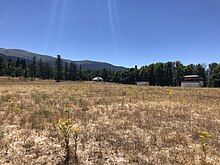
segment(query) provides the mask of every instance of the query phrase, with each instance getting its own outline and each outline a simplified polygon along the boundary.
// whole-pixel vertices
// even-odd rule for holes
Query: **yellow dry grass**
[[[62,138],[56,125],[59,119],[65,116],[64,108],[67,103],[75,125],[80,127],[77,153],[80,164],[92,165],[96,164],[105,165],[110,164],[127,165],[168,164],[166,165],[180,164],[189,165],[200,164],[201,152],[199,141],[198,130],[207,131],[212,135],[209,142],[206,160],[207,164],[220,165],[220,89],[196,88],[152,87],[145,87],[130,85],[122,85],[106,83],[78,82],[65,82],[57,83],[53,81],[28,81],[0,78],[0,164],[13,164],[17,165],[28,164],[49,164],[54,165],[62,162],[65,153],[64,143]],[[15,111],[8,101],[10,98],[20,111]],[[71,150],[74,149],[74,140],[71,136],[70,141]]]

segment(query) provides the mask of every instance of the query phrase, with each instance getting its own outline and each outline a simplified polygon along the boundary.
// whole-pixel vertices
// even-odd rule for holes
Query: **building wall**
[[[204,82],[202,81],[191,82],[189,81],[183,81],[185,82],[181,82],[181,87],[203,87],[204,86]]]
[[[149,82],[136,82],[137,85],[142,86],[149,86]]]

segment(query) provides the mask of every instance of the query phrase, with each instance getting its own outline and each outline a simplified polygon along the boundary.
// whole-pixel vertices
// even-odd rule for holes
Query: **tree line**
[[[206,86],[211,87],[220,87],[220,64],[215,62],[210,64],[207,66],[204,64],[196,64],[184,65],[179,61],[162,63],[162,62],[155,63],[148,65],[146,65],[138,69],[137,66],[130,68],[126,70],[119,70],[119,71],[107,69],[106,68],[99,70],[83,70],[80,64],[79,69],[74,62],[66,63],[68,62],[63,63],[60,55],[58,55],[56,61],[55,67],[52,67],[49,62],[44,62],[40,59],[37,63],[35,56],[33,59],[31,64],[26,64],[25,59],[21,59],[17,58],[17,60],[13,62],[11,59],[7,60],[3,60],[0,56],[0,76],[22,77],[27,78],[33,79],[37,78],[44,79],[54,79],[57,81],[77,81],[75,80],[90,81],[94,77],[102,77],[105,82],[112,82],[126,84],[134,84],[138,81],[149,81],[149,84],[153,86],[180,86],[182,80],[183,82],[184,75],[192,75],[196,74],[203,78]]]

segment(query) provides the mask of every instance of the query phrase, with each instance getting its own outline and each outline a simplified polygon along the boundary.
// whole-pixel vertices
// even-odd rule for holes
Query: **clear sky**
[[[0,0],[0,47],[7,48],[17,48],[43,54],[48,54],[54,56],[60,54],[62,58],[66,58],[74,60],[94,60],[108,62],[117,65],[122,65],[128,67],[132,67],[135,65],[141,66],[152,63],[159,62],[163,62],[181,60],[184,64],[197,63],[201,63],[220,62],[220,0]]]

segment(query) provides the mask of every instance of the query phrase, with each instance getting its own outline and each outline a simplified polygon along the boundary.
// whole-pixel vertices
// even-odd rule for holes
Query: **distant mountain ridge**
[[[33,59],[34,55],[36,57],[36,61],[39,61],[41,58],[43,62],[48,62],[53,66],[55,66],[56,58],[49,55],[44,55],[30,52],[25,50],[17,49],[10,49],[0,48],[0,57],[7,60],[10,59],[13,61],[17,60],[17,58],[24,59],[25,59],[27,63],[31,63]],[[117,70],[126,70],[127,68],[120,66],[115,66],[111,64],[104,62],[93,61],[87,60],[83,60],[81,61],[73,61],[77,66],[79,68],[80,64],[83,71],[84,70],[88,69],[92,70],[96,70],[106,68],[106,69]],[[63,63],[67,62],[69,63],[72,61],[70,60],[66,59],[62,59]]]

